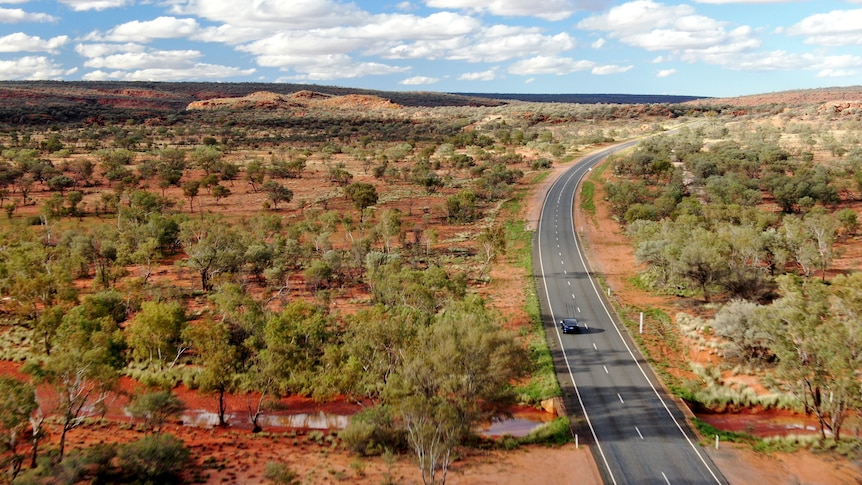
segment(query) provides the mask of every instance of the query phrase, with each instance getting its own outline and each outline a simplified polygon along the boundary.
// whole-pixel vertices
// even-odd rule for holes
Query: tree
[[[262,185],[266,174],[266,170],[261,160],[252,160],[246,166],[244,178],[251,186],[253,192],[257,193],[261,184]]]
[[[24,455],[18,451],[25,438],[25,431],[29,424],[31,416],[38,407],[36,399],[35,387],[30,384],[9,376],[0,376],[0,452],[7,452],[11,455],[7,460],[9,468],[8,476],[11,481],[18,475],[24,460]]]
[[[40,363],[29,362],[24,368],[39,381],[50,385],[59,397],[54,411],[58,416],[61,427],[59,454],[61,461],[64,455],[67,432],[84,423],[86,419],[104,411],[106,399],[110,396],[118,376],[118,369],[124,365],[121,355],[123,348],[123,336],[115,321],[107,316],[88,315],[87,307],[78,306],[64,316],[62,326],[58,329],[54,352]]]
[[[185,410],[185,404],[170,390],[147,392],[135,396],[127,408],[133,418],[143,419],[145,428],[158,436],[161,432],[162,426],[170,419],[181,413]]]
[[[703,229],[696,229],[691,235],[687,243],[680,251],[677,271],[683,277],[697,284],[702,292],[705,301],[709,303],[711,288],[721,277],[726,271],[727,267],[726,248],[719,244],[712,233]]]
[[[760,309],[759,318],[765,334],[769,336],[767,345],[777,358],[779,377],[802,402],[807,412],[814,414],[818,420],[822,439],[825,439],[827,428],[839,441],[841,428],[849,412],[860,408],[860,386],[857,371],[862,363],[862,333],[858,328],[858,318],[862,313],[862,276],[836,278],[837,284],[832,288],[818,280],[804,279],[794,275],[783,275],[778,279],[782,296],[771,305]]]
[[[210,145],[196,148],[190,153],[191,162],[197,167],[203,169],[206,174],[209,174],[213,171],[220,161],[223,153],[217,148]]]
[[[281,184],[273,180],[269,180],[263,184],[262,189],[266,194],[267,199],[273,202],[273,208],[277,210],[279,201],[289,203],[293,197],[293,192]]]
[[[340,186],[345,186],[350,183],[350,180],[352,180],[353,176],[350,172],[346,170],[344,163],[339,163],[328,166],[328,180]]]
[[[320,308],[304,301],[298,300],[290,303],[279,313],[270,317],[267,322],[264,330],[265,348],[260,353],[262,361],[276,381],[276,388],[281,392],[290,392],[308,394],[314,391],[313,384],[318,376],[326,346],[332,337],[327,317]]]
[[[185,221],[180,227],[180,238],[187,256],[183,264],[196,270],[200,277],[202,290],[208,291],[213,288],[213,278],[219,274],[235,272],[241,269],[246,248],[242,238],[235,230],[224,224],[221,218],[206,217],[202,219]]]
[[[226,198],[232,194],[229,188],[219,184],[217,184],[212,187],[211,192],[212,195],[215,199],[217,205],[220,200]]]
[[[186,182],[182,184],[183,195],[189,199],[190,211],[193,212],[193,202],[194,198],[198,196],[200,187],[200,181],[191,180]]]
[[[419,460],[424,483],[437,483],[437,473],[442,472],[442,484],[452,457],[452,451],[478,424],[504,414],[514,399],[510,383],[525,374],[529,360],[523,347],[515,340],[514,336],[503,331],[480,298],[472,296],[463,300],[450,302],[429,327],[422,330],[415,346],[405,353],[404,363],[387,387],[386,396],[389,402],[395,403],[407,428],[410,445]]]
[[[65,190],[74,186],[75,182],[72,178],[61,174],[50,178],[47,182],[48,189],[53,191],[57,191],[63,194]]]
[[[378,200],[378,195],[375,188],[372,184],[361,182],[354,182],[344,188],[345,193],[351,200],[356,208],[361,212],[367,208],[376,204]]]
[[[217,414],[219,426],[227,426],[225,416],[227,412],[225,398],[226,394],[239,389],[239,372],[241,365],[241,351],[237,344],[233,341],[231,329],[227,323],[213,321],[210,317],[205,320],[189,327],[184,333],[184,337],[196,350],[200,367],[198,371],[198,382],[202,392],[215,394],[217,398]]]
[[[139,361],[151,363],[155,361],[161,365],[166,364],[171,368],[187,349],[182,342],[182,334],[187,324],[185,309],[177,302],[166,302],[148,301],[142,303],[141,309],[126,330],[128,343],[132,351],[132,357]]]
[[[484,275],[490,263],[495,261],[500,254],[505,254],[506,248],[506,241],[504,228],[500,225],[486,228],[478,235],[477,240],[479,242],[483,256],[483,264],[478,277],[480,280]]]

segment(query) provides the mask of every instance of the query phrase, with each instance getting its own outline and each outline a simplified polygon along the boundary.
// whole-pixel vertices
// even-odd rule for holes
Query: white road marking
[[[597,350],[597,346],[596,343],[593,343],[593,346],[595,350]]]
[[[571,285],[571,281],[569,281],[567,282],[570,287]]]
[[[635,428],[640,438],[640,439],[644,440],[644,438],[641,432],[637,426]]]
[[[620,394],[618,392],[618,397],[620,401],[620,402],[624,404],[624,401]]]
[[[578,313],[581,313],[581,311],[579,307],[577,309]]]
[[[668,478],[664,472],[661,473],[664,478],[666,483],[669,485],[671,485],[671,483]]]
[[[609,374],[609,372],[606,366],[604,365],[603,364],[604,372],[605,370],[606,374]]]

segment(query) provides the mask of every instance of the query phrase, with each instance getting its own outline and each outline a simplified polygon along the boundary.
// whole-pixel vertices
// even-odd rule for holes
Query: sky
[[[302,83],[394,91],[509,93],[660,94],[724,97],[789,90],[862,84],[862,0],[408,0],[0,0],[0,80],[185,81]]]

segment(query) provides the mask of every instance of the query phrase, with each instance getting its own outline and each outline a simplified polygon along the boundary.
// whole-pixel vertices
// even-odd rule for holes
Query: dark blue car
[[[581,328],[580,328],[578,320],[574,318],[565,318],[559,322],[560,328],[563,333],[580,333]]]

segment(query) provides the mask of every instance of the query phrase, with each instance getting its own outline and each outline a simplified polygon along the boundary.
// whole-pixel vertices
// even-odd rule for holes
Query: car
[[[560,328],[563,333],[580,333],[581,328],[577,319],[575,318],[566,318],[559,321]]]

